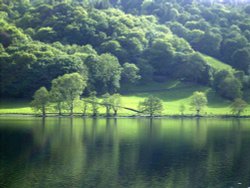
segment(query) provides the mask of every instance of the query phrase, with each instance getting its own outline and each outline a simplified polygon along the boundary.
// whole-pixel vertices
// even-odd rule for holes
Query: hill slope
[[[210,56],[208,56],[204,54],[202,54],[203,57],[206,62],[208,62],[208,64],[216,70],[218,71],[223,70],[228,70],[230,72],[235,72],[235,68],[234,70],[233,67],[221,61]]]
[[[62,75],[77,72],[86,80],[87,84],[84,94],[87,96],[95,91],[99,95],[117,92],[136,82],[140,79],[141,84],[152,81],[165,82],[169,80],[180,80],[203,85],[204,88],[213,85],[221,96],[232,100],[241,96],[243,86],[248,87],[250,82],[250,77],[245,69],[241,72],[234,71],[231,66],[225,64],[209,56],[201,54],[200,52],[224,59],[220,56],[219,51],[231,52],[230,56],[239,49],[238,53],[233,54],[235,59],[241,59],[241,64],[245,66],[248,58],[248,47],[247,33],[242,37],[228,41],[230,45],[224,45],[219,32],[234,23],[222,23],[214,19],[216,27],[208,20],[193,20],[191,12],[200,18],[206,18],[201,11],[207,10],[205,6],[185,5],[182,10],[181,2],[172,2],[163,7],[153,6],[157,1],[150,1],[148,7],[149,15],[145,15],[143,11],[138,15],[125,13],[115,6],[102,7],[102,3],[93,4],[71,0],[62,2],[54,1],[14,1],[10,3],[0,0],[0,37],[1,87],[0,94],[4,97],[31,98],[35,91],[43,86],[50,90],[52,80]],[[168,12],[171,4],[176,6],[176,10],[171,9],[171,13],[176,13],[176,19],[172,18],[166,22],[161,22],[165,19],[158,20],[159,15],[150,14],[150,8],[158,10],[164,14]],[[247,25],[239,25],[231,35],[241,33],[242,27],[247,28]],[[132,2],[140,2],[138,9],[143,5],[141,0]],[[146,89],[151,92],[153,85]],[[221,7],[222,11],[231,7]],[[220,50],[222,43],[226,49]],[[219,7],[212,7],[210,11],[215,10]],[[243,10],[232,9],[238,13]],[[224,11],[221,16],[226,17],[227,15]],[[185,37],[180,35],[183,29]],[[218,70],[227,70],[219,74]],[[224,22],[231,20],[225,17]],[[234,62],[229,61],[235,68]],[[113,5],[108,0],[108,5]],[[234,45],[237,40],[239,45]],[[243,56],[244,58],[237,58]]]

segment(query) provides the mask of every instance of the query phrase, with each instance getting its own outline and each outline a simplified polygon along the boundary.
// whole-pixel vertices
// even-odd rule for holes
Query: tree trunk
[[[83,110],[83,116],[86,116],[87,109],[86,105]]]
[[[43,105],[42,108],[42,116],[45,117],[46,115],[45,105]]]
[[[106,116],[108,117],[109,112],[107,111],[109,111],[107,105],[106,108]]]
[[[117,110],[114,110],[114,115],[116,118],[117,114]]]
[[[240,116],[241,112],[239,110],[237,113],[238,118]]]
[[[196,116],[200,116],[200,110],[197,110],[197,112]]]
[[[107,105],[106,110],[106,116],[109,117],[110,117],[110,109]]]
[[[73,113],[74,103],[75,102],[71,101],[70,108],[70,116],[73,116]]]
[[[58,108],[59,116],[61,116],[62,115],[61,102],[58,103]]]

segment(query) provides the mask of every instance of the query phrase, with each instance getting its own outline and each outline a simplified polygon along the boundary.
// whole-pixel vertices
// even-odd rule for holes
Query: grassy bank
[[[177,81],[170,81],[166,83],[151,83],[145,84],[138,86],[126,86],[121,90],[122,96],[122,106],[137,109],[138,103],[144,100],[147,96],[152,95],[160,98],[163,102],[164,108],[163,115],[180,115],[179,108],[181,104],[185,105],[186,109],[184,113],[187,115],[194,115],[195,111],[191,110],[189,105],[191,97],[194,91],[201,91],[206,93],[208,98],[208,106],[203,110],[203,115],[232,115],[230,107],[231,101],[223,99],[219,96],[210,88],[202,86],[189,83],[184,83]],[[25,100],[15,100],[8,99],[0,101],[0,114],[33,114],[35,113],[29,104],[29,101]],[[124,109],[120,109],[118,114],[123,116],[127,115],[136,115],[136,113]],[[105,107],[99,107],[100,114],[105,114]],[[250,105],[248,108],[242,115],[250,115]],[[74,113],[81,113],[81,108],[76,106]],[[49,106],[48,110],[53,113],[54,111],[53,106]]]

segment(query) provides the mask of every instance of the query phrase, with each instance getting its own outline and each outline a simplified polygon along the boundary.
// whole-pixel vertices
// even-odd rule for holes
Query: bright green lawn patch
[[[229,70],[227,71],[233,72],[235,71],[231,66],[220,61],[210,56],[209,56],[202,54],[203,57],[206,62],[212,67],[216,70]]]
[[[147,97],[151,95],[158,97],[163,101],[164,108],[163,115],[175,115],[180,114],[179,109],[180,105],[183,104],[185,105],[186,109],[184,113],[187,114],[195,114],[195,111],[191,110],[189,105],[192,94],[196,91],[201,91],[206,93],[208,98],[208,106],[204,109],[203,114],[212,115],[227,115],[231,114],[230,104],[233,102],[224,99],[217,95],[211,88],[195,84],[189,83],[182,83],[178,81],[170,81],[166,83],[150,83],[138,86],[133,86],[125,87],[122,91],[122,106],[137,109],[139,102],[144,100]],[[35,113],[29,106],[29,101],[12,101],[8,100],[0,103],[0,113]],[[118,110],[118,115],[135,115],[137,113],[123,109]],[[81,109],[76,104],[75,113],[81,113]],[[105,108],[100,106],[99,110],[101,114],[105,114]],[[247,110],[243,115],[250,115],[250,105]],[[51,106],[50,108],[50,112],[55,112]]]
[[[161,84],[164,86],[159,86],[157,91],[150,90],[149,92],[143,91],[139,92],[140,87],[137,88],[137,92],[133,91],[129,95],[130,90],[127,90],[127,94],[123,98],[124,106],[128,105],[136,108],[139,102],[149,95],[153,95],[160,98],[163,102],[164,106],[164,110],[163,114],[174,115],[180,114],[179,109],[180,105],[183,104],[186,106],[185,114],[195,114],[195,111],[190,109],[190,100],[193,92],[197,91],[201,91],[206,93],[208,98],[208,106],[203,113],[211,115],[231,114],[230,110],[229,105],[230,107],[231,102],[224,99],[220,97],[213,91],[209,88],[204,86],[188,83],[178,83],[173,87],[167,88],[165,84]]]
[[[165,90],[178,87],[183,87],[181,82],[179,81],[175,81],[171,80],[164,83],[150,82],[149,82],[138,85],[130,85],[132,84],[127,85],[123,85],[123,88],[121,89],[121,93],[130,93],[145,92],[145,91],[149,92],[153,92],[163,90]]]
[[[23,114],[21,113],[25,114],[34,113],[34,112],[30,107],[29,103],[31,103],[27,100],[23,100],[11,99],[4,99],[6,100],[1,100],[0,103],[0,113],[14,113]]]

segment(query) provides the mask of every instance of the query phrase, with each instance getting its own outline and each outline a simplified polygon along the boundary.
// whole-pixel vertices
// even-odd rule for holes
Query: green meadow
[[[193,92],[197,91],[201,91],[206,93],[208,101],[207,107],[203,110],[202,115],[228,115],[232,114],[230,107],[232,101],[222,98],[217,94],[211,88],[191,83],[186,83],[178,81],[169,81],[165,83],[151,83],[141,84],[137,86],[133,86],[129,85],[124,87],[121,91],[122,97],[122,102],[121,106],[130,108],[137,109],[139,102],[144,100],[147,97],[151,95],[155,96],[159,98],[163,101],[164,109],[161,115],[180,115],[179,107],[182,103],[185,107],[184,115],[194,115],[195,111],[190,108],[190,100]],[[0,106],[0,114],[31,114],[38,113],[33,110],[30,106],[30,102],[31,101],[27,100],[6,99],[1,101]],[[125,109],[121,109],[117,112],[120,116],[133,115],[137,115],[137,113]],[[81,109],[76,102],[74,112],[77,113],[81,113]],[[105,108],[100,105],[99,110],[100,115],[105,114]],[[48,111],[52,113],[56,112],[53,107],[53,104],[48,106]],[[250,105],[247,109],[242,115],[250,115]],[[249,103],[249,92],[245,92],[245,98]],[[91,113],[90,106],[88,113]],[[99,100],[101,103],[101,96]]]
[[[204,54],[202,54],[203,59],[213,68],[218,71],[223,70],[227,70],[231,72],[232,72],[236,71],[232,68],[233,67],[229,65],[222,62],[217,59],[210,56],[208,56]]]

